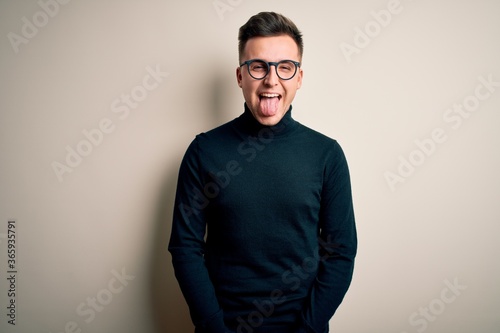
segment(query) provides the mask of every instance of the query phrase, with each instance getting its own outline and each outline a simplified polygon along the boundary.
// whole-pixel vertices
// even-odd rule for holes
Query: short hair
[[[294,40],[298,47],[300,58],[302,58],[304,46],[303,45],[302,34],[293,21],[283,15],[273,12],[260,12],[249,19],[244,25],[240,27],[238,37],[239,43],[238,47],[240,61],[248,40],[254,37],[268,37],[284,35],[288,35]]]

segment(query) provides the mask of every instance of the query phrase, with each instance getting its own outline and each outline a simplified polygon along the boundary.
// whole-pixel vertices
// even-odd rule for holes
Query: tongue
[[[276,114],[278,109],[279,99],[278,97],[269,98],[267,97],[262,97],[260,100],[260,108],[262,112],[265,116],[272,116]]]

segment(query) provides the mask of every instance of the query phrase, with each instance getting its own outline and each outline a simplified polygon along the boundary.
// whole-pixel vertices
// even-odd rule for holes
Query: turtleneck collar
[[[247,134],[252,135],[257,135],[261,131],[267,129],[272,130],[275,137],[287,135],[293,131],[296,127],[298,123],[292,118],[292,105],[288,110],[280,121],[276,125],[272,126],[268,126],[260,124],[254,117],[246,103],[244,105],[244,112],[241,116],[236,119],[237,126]]]

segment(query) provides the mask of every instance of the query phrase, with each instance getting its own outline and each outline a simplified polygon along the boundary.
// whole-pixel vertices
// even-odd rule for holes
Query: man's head
[[[270,12],[263,12],[254,16],[244,25],[239,29],[239,54],[240,66],[236,70],[238,84],[242,89],[246,103],[253,115],[261,124],[271,126],[277,124],[288,110],[302,82],[303,71],[298,64],[302,61],[303,47],[302,35],[293,22],[282,15]],[[263,60],[263,62],[248,62],[255,59]],[[292,62],[283,62],[290,59]]]

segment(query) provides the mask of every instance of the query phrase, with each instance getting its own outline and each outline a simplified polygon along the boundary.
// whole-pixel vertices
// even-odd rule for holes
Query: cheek
[[[246,94],[251,94],[255,92],[257,88],[257,86],[259,85],[252,81],[252,82],[249,81],[244,79],[244,80],[241,81],[241,86],[243,90]]]
[[[288,96],[292,98],[295,96],[296,92],[300,87],[300,85],[301,85],[299,81],[295,81],[297,82],[290,82],[285,88],[285,90]]]

